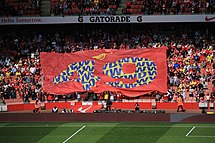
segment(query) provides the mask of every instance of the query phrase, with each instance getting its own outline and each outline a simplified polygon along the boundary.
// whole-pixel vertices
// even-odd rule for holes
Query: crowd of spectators
[[[132,10],[134,9],[139,10],[135,13],[138,14],[150,15],[157,14],[191,14],[210,13],[214,13],[215,9],[215,0],[153,0],[129,0],[125,3],[127,7],[122,9],[122,14],[133,14]],[[119,4],[125,4],[119,0],[84,0],[80,1],[74,0],[61,0],[59,1],[53,0],[53,4],[51,4],[51,12],[55,15],[105,15],[103,14],[110,15],[114,15],[116,11],[119,6]],[[114,7],[111,6],[114,5]]]
[[[89,29],[83,33],[74,29],[73,32],[68,35],[62,32],[42,33],[11,33],[5,32],[0,37],[0,49],[2,49],[0,60],[0,94],[5,99],[15,99],[20,98],[26,103],[38,99],[41,101],[58,101],[61,99],[65,99],[63,100],[80,98],[80,100],[99,100],[107,98],[114,100],[120,100],[128,98],[120,93],[112,92],[105,92],[100,94],[88,93],[73,93],[69,95],[60,95],[62,96],[51,95],[44,92],[42,87],[43,81],[39,56],[40,56],[40,52],[53,52],[70,53],[83,50],[104,49],[130,49],[153,48],[158,48],[162,46],[167,46],[168,48],[167,52],[168,56],[167,60],[168,70],[168,93],[162,94],[157,92],[149,93],[159,101],[176,101],[176,98],[179,94],[183,96],[185,100],[194,99],[198,102],[200,97],[204,97],[207,99],[213,100],[214,96],[214,91],[212,91],[212,87],[208,88],[209,84],[215,84],[214,79],[214,75],[215,63],[214,59],[215,37],[214,33],[198,30],[192,31],[187,28],[174,26],[170,29],[176,29],[171,32],[164,32],[156,30],[156,27],[149,27],[146,31],[129,33],[121,32],[108,32],[104,29]]]
[[[139,15],[140,14],[150,15],[157,14],[190,14],[209,13],[214,13],[215,11],[215,1],[213,0],[128,0],[126,3],[126,8],[121,12],[124,14],[131,14],[131,11],[128,10],[133,9],[140,9]],[[139,5],[137,8],[136,5]]]
[[[36,16],[40,15],[40,12],[41,0],[2,0],[0,3],[1,7],[0,5],[0,16]]]
[[[63,15],[61,16],[70,15],[105,15],[103,14],[110,15],[114,15],[115,13],[115,11],[118,6],[120,2],[120,0],[80,0],[67,0],[53,1],[51,0],[51,13],[55,15]],[[114,7],[111,6],[114,5]]]
[[[213,14],[215,11],[215,0],[127,0],[125,4],[124,1],[118,0],[50,0],[50,5],[51,15],[57,16],[78,15],[115,15],[117,10],[120,5],[126,5],[125,8],[121,6],[122,10],[122,14],[139,14],[143,15],[170,14],[199,14],[203,13],[209,14],[207,13]],[[4,0],[0,2],[0,16],[36,16],[40,15],[41,0]],[[136,9],[136,12],[132,11]]]
[[[150,15],[157,14],[191,14],[210,13],[214,13],[215,9],[215,0],[128,0],[125,4],[126,4],[126,8],[122,9],[122,14],[132,14],[134,13],[130,10],[136,9],[138,14]],[[57,1],[53,0],[51,11],[54,15],[105,15],[103,14],[110,15],[114,15],[120,3],[124,5],[124,3],[119,0],[84,0],[80,1],[74,0],[63,0]],[[115,5],[117,7],[111,7],[111,5]]]

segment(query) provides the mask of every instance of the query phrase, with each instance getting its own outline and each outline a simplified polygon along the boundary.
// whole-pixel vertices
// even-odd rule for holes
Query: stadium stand
[[[2,0],[0,3],[1,8],[0,11],[0,16],[42,16],[60,16],[83,15],[119,15],[123,14],[142,15],[170,15],[179,14],[179,15],[186,14],[184,15],[191,14],[213,14],[215,10],[215,0],[154,0],[156,1],[148,0]]]
[[[14,16],[39,16],[40,14],[40,0],[2,0],[1,2],[1,6],[2,6],[0,14],[1,14],[0,16],[7,16],[5,17]]]
[[[37,99],[41,101],[48,101],[71,100],[77,98],[75,93],[57,96],[48,94],[43,92],[42,85],[43,76],[41,70],[40,59],[39,61],[40,52],[51,52],[70,53],[83,50],[106,49],[114,48],[115,49],[129,49],[152,48],[158,48],[164,45],[168,47],[167,55],[168,75],[168,92],[164,94],[153,92],[148,95],[137,97],[137,99],[146,99],[147,97],[156,99],[157,101],[168,102],[175,102],[179,94],[183,96],[185,101],[190,102],[198,102],[202,96],[206,100],[214,100],[214,74],[215,64],[214,60],[215,34],[213,29],[213,25],[200,29],[199,26],[194,26],[191,24],[180,25],[174,24],[160,24],[159,27],[156,23],[144,26],[140,32],[140,30],[131,32],[128,30],[122,31],[110,26],[111,31],[107,29],[105,25],[92,28],[91,26],[85,24],[84,28],[76,25],[70,26],[51,26],[46,28],[38,26],[30,27],[32,26],[26,27],[26,31],[21,30],[24,27],[12,27],[6,30],[6,29],[1,28],[2,33],[0,37],[0,49],[2,49],[0,61],[0,92],[6,103],[21,102],[28,103]],[[80,93],[80,99],[85,101],[90,100],[101,100],[105,98],[105,94],[112,95],[114,100],[133,99],[116,92],[106,92],[101,94],[87,93]]]
[[[125,14],[138,14],[151,15],[155,14],[157,15],[172,14],[170,15],[177,14],[190,14],[209,13],[214,13],[214,1],[210,1],[192,0],[157,0],[153,1],[149,0],[129,0],[125,2],[126,6],[123,10],[122,13]]]
[[[120,1],[118,0],[86,0],[82,1],[76,0],[60,0],[62,1],[56,0],[51,0],[51,13],[56,16],[56,15],[60,15],[64,16],[69,15],[103,15],[105,14],[110,15],[114,15],[116,11]]]

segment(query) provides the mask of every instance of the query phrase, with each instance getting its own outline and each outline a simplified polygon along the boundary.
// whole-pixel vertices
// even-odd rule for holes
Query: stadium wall
[[[97,106],[102,105],[98,102],[78,102],[74,103],[74,105],[70,102],[53,102],[51,103],[45,103],[46,109],[51,109],[55,106],[56,106],[60,109],[65,108],[70,109],[68,108],[72,108],[76,106],[79,107],[87,105]],[[34,108],[34,104],[32,103],[30,104],[18,104],[8,105],[8,111],[16,111],[33,110]],[[134,109],[135,105],[135,102],[113,102],[112,107],[112,108],[119,109]],[[177,103],[167,102],[168,103],[163,102],[161,103],[157,103],[157,109],[164,109],[162,110],[169,109],[177,109]],[[194,110],[200,109],[199,108],[199,103],[184,103],[184,105],[185,109]],[[150,102],[141,102],[140,104],[139,102],[140,108],[141,110],[148,109],[152,109],[152,103]]]
[[[80,113],[52,113],[54,114],[48,113],[42,113],[38,114],[28,113],[0,113],[0,122],[179,122],[200,123],[215,123],[215,115],[197,114],[190,114],[184,118],[181,118],[177,120],[172,120],[173,116],[179,115],[183,117],[187,113],[183,114],[157,113],[84,113],[86,114]]]

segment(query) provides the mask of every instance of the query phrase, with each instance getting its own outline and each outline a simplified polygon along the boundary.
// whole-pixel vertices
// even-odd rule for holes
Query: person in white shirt
[[[58,113],[58,109],[55,105],[52,110],[52,113]]]
[[[74,113],[74,110],[72,108],[67,111],[70,113]]]
[[[181,94],[183,98],[184,101],[186,98],[186,90],[183,86],[181,90]]]
[[[202,82],[204,90],[205,89],[207,89],[208,84],[206,84],[208,83],[204,81],[205,82]]]
[[[62,113],[67,113],[66,109],[64,108],[62,111]]]
[[[36,71],[36,68],[32,66],[31,68],[30,66],[30,71],[33,75]]]

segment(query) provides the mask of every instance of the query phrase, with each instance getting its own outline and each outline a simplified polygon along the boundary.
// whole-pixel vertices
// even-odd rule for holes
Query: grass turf
[[[183,143],[205,143],[203,142],[211,143],[215,143],[215,124],[198,124],[176,123],[178,124],[170,123],[0,123],[0,141],[3,143],[132,143]],[[194,129],[191,131],[192,127]]]

